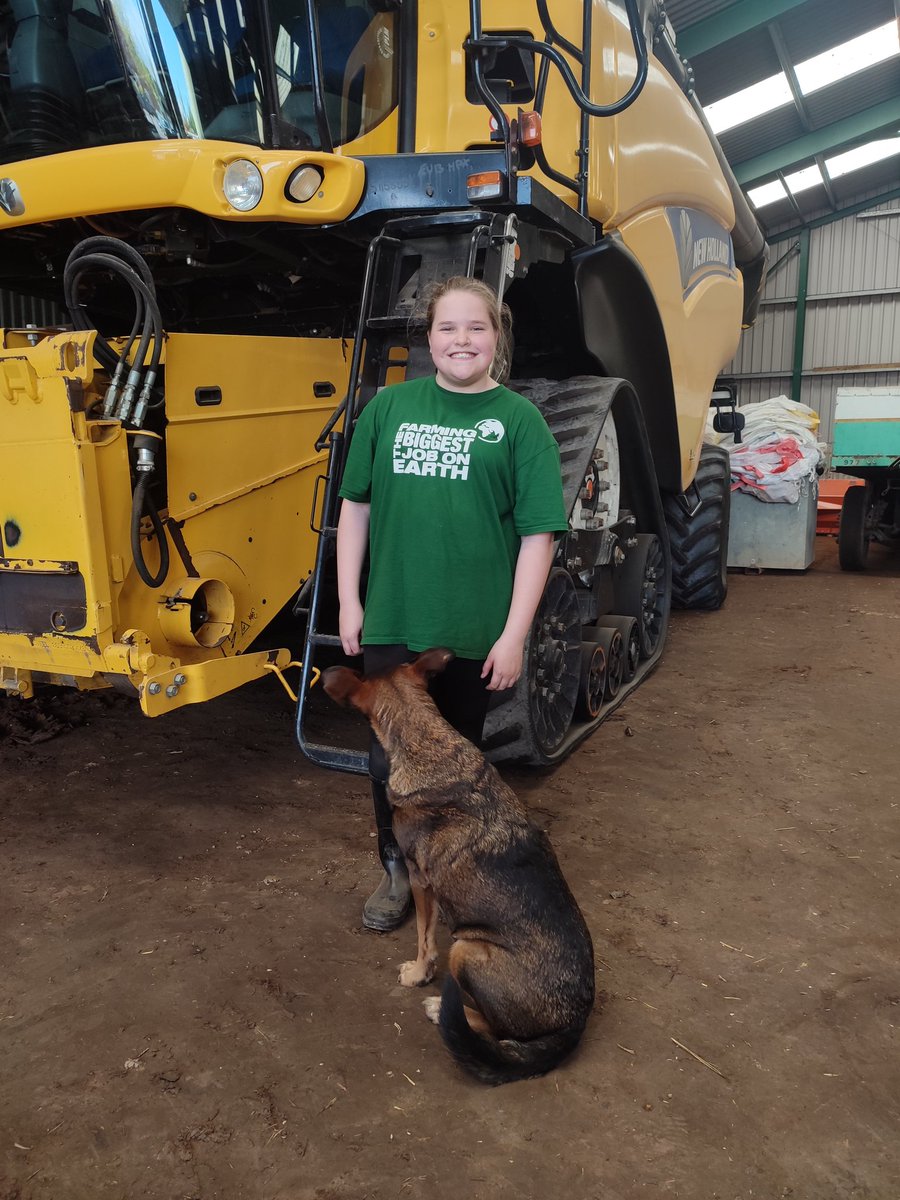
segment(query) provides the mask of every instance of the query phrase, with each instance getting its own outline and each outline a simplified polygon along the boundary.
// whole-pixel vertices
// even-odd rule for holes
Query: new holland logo
[[[682,285],[686,296],[704,278],[710,274],[734,275],[733,247],[730,239],[716,222],[705,214],[686,209],[674,209],[667,212],[677,248]]]

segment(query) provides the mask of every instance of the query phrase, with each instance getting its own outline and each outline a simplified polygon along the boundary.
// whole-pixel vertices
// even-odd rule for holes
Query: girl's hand
[[[361,653],[360,639],[362,630],[364,611],[363,605],[357,600],[351,601],[340,604],[339,619],[339,630],[344,653],[350,656],[355,656]]]
[[[486,687],[490,691],[500,691],[512,687],[522,675],[524,647],[524,641],[517,637],[503,634],[495,643],[485,661],[481,676],[484,680],[490,675],[490,680]]]

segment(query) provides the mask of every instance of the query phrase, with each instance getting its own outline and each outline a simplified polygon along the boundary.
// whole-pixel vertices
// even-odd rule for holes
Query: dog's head
[[[447,664],[454,656],[452,651],[441,648],[433,648],[423,652],[413,661],[399,666],[386,673],[366,678],[358,672],[346,667],[338,666],[326,669],[322,676],[322,685],[329,696],[343,706],[356,708],[372,720],[379,706],[379,698],[384,702],[389,691],[401,696],[405,687],[411,686],[423,692],[427,691],[428,681],[445,668]]]

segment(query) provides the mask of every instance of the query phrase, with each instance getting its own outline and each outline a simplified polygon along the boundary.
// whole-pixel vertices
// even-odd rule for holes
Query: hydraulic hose
[[[164,526],[149,491],[150,473],[143,473],[139,477],[133,493],[131,521],[131,546],[134,564],[142,581],[149,587],[155,589],[162,585],[168,573],[170,557]],[[143,554],[140,527],[145,508],[150,518],[159,548],[160,562],[157,573],[153,575],[147,566]]]
[[[157,375],[162,349],[162,319],[155,293],[154,281],[147,265],[139,253],[126,243],[110,237],[96,236],[84,240],[69,254],[64,273],[65,298],[76,328],[89,329],[91,325],[78,298],[79,285],[83,275],[92,270],[104,270],[119,276],[131,289],[135,304],[135,319],[131,332],[121,353],[116,352],[105,338],[97,333],[96,357],[111,374],[111,381],[104,404],[103,416],[132,421],[139,428],[150,405],[150,395]],[[135,394],[141,382],[143,366],[152,337],[153,343],[152,356],[139,397],[135,403]],[[140,329],[140,341],[136,354],[131,356]],[[121,384],[126,371],[130,371],[124,389]]]
[[[98,334],[98,339],[113,357],[117,363],[126,358],[139,328],[142,330],[143,353],[146,353],[150,335],[149,322],[145,314],[147,289],[137,275],[112,255],[98,253],[82,256],[67,268],[67,279],[73,295],[77,295],[78,287],[83,276],[93,270],[109,270],[117,274],[131,287],[136,303],[136,317],[128,343],[121,354],[113,350],[105,338]],[[92,328],[82,308],[79,317],[84,323],[81,328]]]

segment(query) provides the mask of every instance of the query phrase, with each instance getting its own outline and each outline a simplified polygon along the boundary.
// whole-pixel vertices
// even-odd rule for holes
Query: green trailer
[[[843,502],[840,519],[838,542],[840,564],[844,570],[863,570],[866,565],[870,542],[875,541],[896,547],[900,545],[900,387],[841,388],[837,391],[831,465],[832,470],[862,480],[866,486],[849,488]]]

